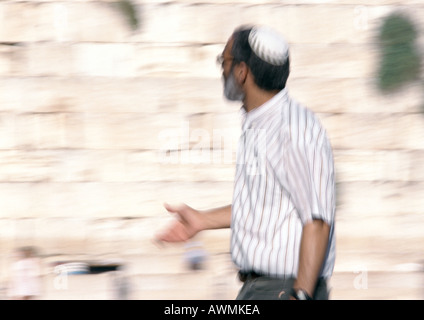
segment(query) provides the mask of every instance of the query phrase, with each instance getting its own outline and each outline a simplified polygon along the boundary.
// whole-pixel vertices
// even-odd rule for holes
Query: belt
[[[252,280],[256,279],[260,277],[275,278],[275,279],[284,280],[295,279],[295,277],[293,276],[279,277],[274,277],[262,274],[260,274],[254,271],[239,271],[238,273],[238,277],[241,282],[245,282],[248,280]],[[326,279],[321,277],[319,277],[317,283],[326,283]]]
[[[267,275],[261,274],[254,271],[239,271],[238,273],[238,277],[241,282],[245,282],[248,280],[253,280],[257,278],[262,277],[272,278],[284,280],[290,279],[294,279],[294,277],[293,276],[281,277],[274,277]]]
[[[239,271],[238,274],[239,280],[242,282],[246,282],[248,280],[252,280],[260,277],[262,276],[264,276],[253,271]]]

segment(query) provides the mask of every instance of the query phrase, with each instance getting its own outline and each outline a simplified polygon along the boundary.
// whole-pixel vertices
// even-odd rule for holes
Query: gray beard
[[[234,76],[232,72],[230,72],[229,78],[225,79],[224,77],[224,95],[228,100],[233,101],[243,101],[245,94],[237,83]]]

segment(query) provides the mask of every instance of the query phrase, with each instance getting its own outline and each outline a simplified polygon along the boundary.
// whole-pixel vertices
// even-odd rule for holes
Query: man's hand
[[[189,240],[199,232],[204,230],[213,229],[229,228],[231,224],[231,205],[226,206],[204,211],[198,211],[184,204],[179,206],[172,206],[164,203],[165,208],[171,213],[176,214],[176,221],[171,224],[165,231],[156,236],[157,241],[172,242],[180,242]]]
[[[204,229],[204,226],[202,214],[198,211],[184,204],[177,206],[172,206],[165,203],[164,206],[168,212],[176,214],[176,220],[165,230],[161,233],[156,236],[157,241],[172,242],[181,242],[186,241],[190,239],[196,235],[196,234]]]

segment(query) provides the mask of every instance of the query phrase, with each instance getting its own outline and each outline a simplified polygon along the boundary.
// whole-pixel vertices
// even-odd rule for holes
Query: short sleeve
[[[316,145],[309,144],[297,146],[289,144],[290,147],[284,152],[286,177],[287,187],[295,207],[303,224],[310,222],[316,219],[322,220],[330,225],[333,223],[335,214],[335,188],[334,165],[331,147],[327,139]]]

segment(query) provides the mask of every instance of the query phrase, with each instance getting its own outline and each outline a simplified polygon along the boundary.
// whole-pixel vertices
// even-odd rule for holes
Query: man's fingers
[[[165,231],[161,233],[159,233],[156,237],[157,240],[161,242],[179,242],[187,240],[187,234],[185,230],[184,231],[185,227],[178,221],[173,224]]]
[[[167,203],[164,203],[163,205],[168,212],[176,213],[174,212],[176,212],[176,209],[172,206]]]
[[[158,243],[168,242],[172,242],[173,241],[172,239],[174,238],[170,231],[165,233],[161,233],[156,236],[155,239]]]
[[[181,205],[175,206],[177,205],[171,205],[167,203],[164,203],[164,206],[167,211],[171,213],[175,213],[180,214],[178,215],[184,214],[186,207],[185,205]]]
[[[164,203],[164,206],[167,211],[171,213],[177,214],[182,220],[186,220],[187,214],[189,212],[189,208],[187,205],[183,204],[176,206],[178,205],[169,205],[168,203]]]
[[[195,214],[197,212],[190,207],[184,204],[178,205],[169,205],[168,203],[164,203],[165,209],[170,213],[175,215],[176,220],[163,232],[157,235],[156,239],[160,241],[167,242],[181,242],[186,241],[195,235],[199,229]]]

